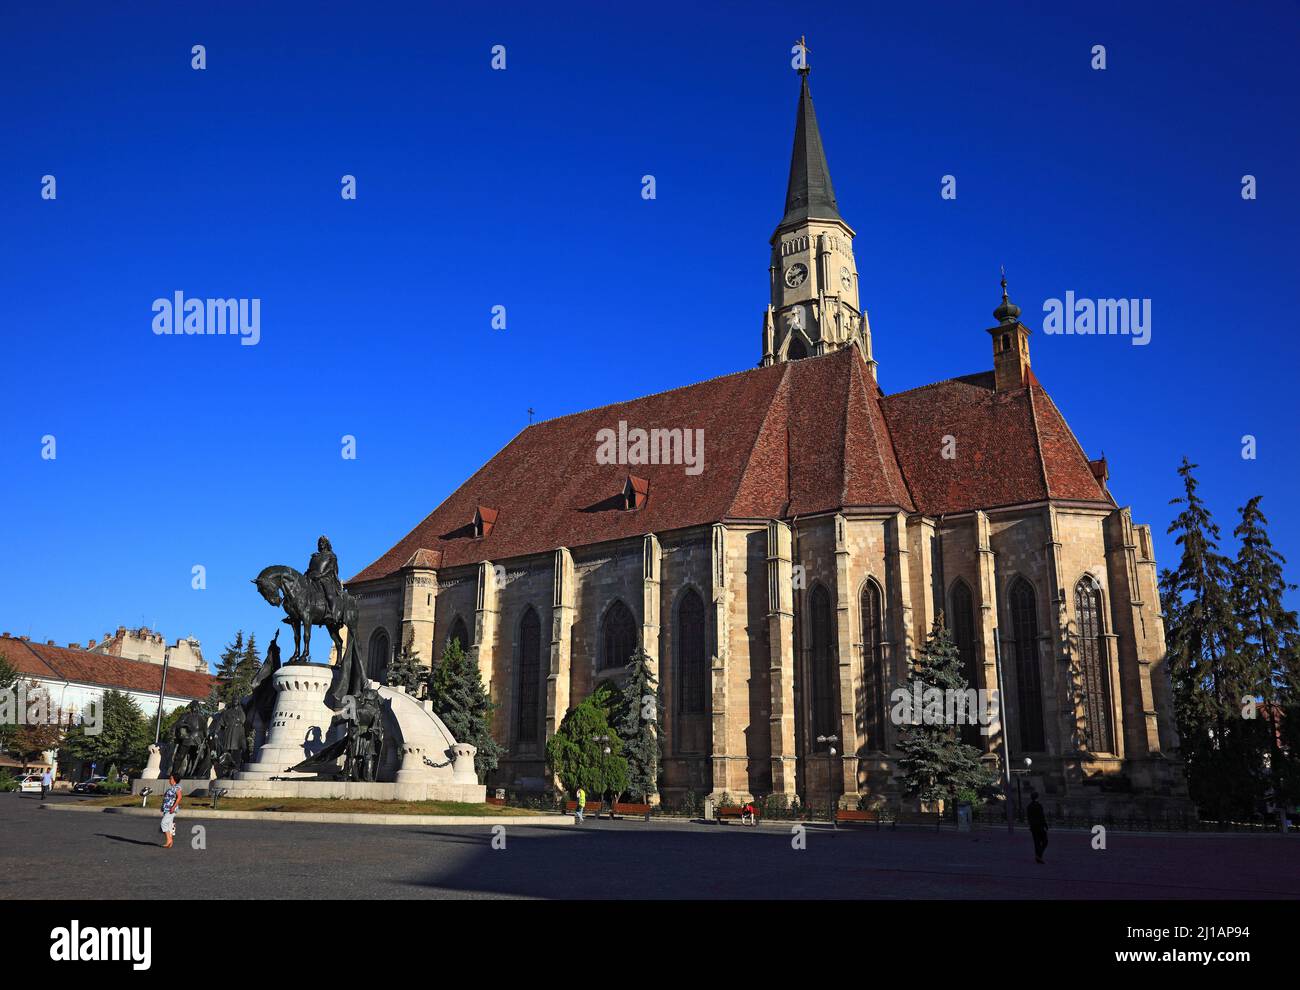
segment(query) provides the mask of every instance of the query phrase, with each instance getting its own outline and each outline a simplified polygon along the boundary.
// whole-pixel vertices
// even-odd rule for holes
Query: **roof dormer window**
[[[648,494],[648,481],[643,478],[629,475],[625,482],[622,493],[623,509],[629,511],[642,508],[645,504]]]
[[[495,523],[499,510],[480,505],[476,509],[472,522],[474,538],[481,539],[489,535]]]

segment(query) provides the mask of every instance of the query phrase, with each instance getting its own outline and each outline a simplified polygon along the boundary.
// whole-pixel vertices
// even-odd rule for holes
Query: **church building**
[[[853,250],[854,232],[839,211],[804,68],[801,79],[785,208],[774,233],[756,369],[530,425],[395,545],[346,584],[360,601],[359,640],[373,677],[403,645],[430,665],[455,638],[474,656],[495,704],[494,736],[507,752],[489,786],[540,787],[547,778],[543,748],[568,711],[606,680],[617,683],[638,644],[652,656],[662,690],[663,795],[783,796],[852,807],[905,801],[896,774],[898,726],[891,703],[938,617],[952,633],[972,686],[1001,696],[1001,719],[963,733],[999,769],[1005,756],[1050,809],[1080,813],[1159,813],[1188,807],[1168,673],[1151,531],[1113,497],[1105,459],[1089,458],[1031,367],[1030,335],[1005,286],[988,328],[991,368],[889,396],[880,388]],[[643,456],[601,457],[602,438],[613,434],[621,455],[640,444]],[[698,470],[689,464],[692,436],[703,441]]]

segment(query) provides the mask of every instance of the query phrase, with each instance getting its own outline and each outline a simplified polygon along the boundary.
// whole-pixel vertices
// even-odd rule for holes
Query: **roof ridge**
[[[768,394],[767,407],[756,431],[745,461],[744,469],[739,472],[735,486],[727,502],[728,511],[734,508],[739,494],[748,476],[753,457],[760,441],[766,434],[766,426],[775,406],[777,396],[783,392],[788,392],[788,386],[791,364],[783,361],[781,375],[774,389]],[[787,442],[784,447],[786,466],[786,484],[785,499],[787,505],[790,497],[789,484],[789,475],[790,453],[788,441],[788,428],[789,410],[787,405],[786,414],[786,424]]]
[[[655,398],[713,383],[729,378],[760,373],[768,370],[769,366],[765,366],[730,372],[684,385],[636,396],[626,399],[607,403],[536,421],[520,431],[520,435],[535,427],[565,419],[646,399]]]
[[[899,507],[906,510],[915,510],[916,502],[898,459],[890,427],[879,397],[866,386],[866,374],[865,361],[859,351],[859,359],[855,364],[854,370],[863,384],[864,395],[868,404],[874,403],[894,460],[895,469],[910,505]],[[892,491],[893,486],[888,467],[884,462],[883,453],[869,407],[866,412],[867,420],[872,430],[873,447],[881,470],[881,477]],[[873,378],[873,384],[878,385]],[[852,350],[857,351],[855,346]]]
[[[1043,398],[1047,400],[1056,412],[1057,417],[1074,446],[1077,454],[1090,466],[1091,462],[1068,421],[1055,404],[1046,390],[1041,384],[1029,386],[1031,411],[1035,418],[1035,424],[1036,440],[1038,436],[1036,413],[1033,398],[1033,394],[1035,389],[1042,393]],[[1118,505],[1113,496],[1105,485],[1096,482],[1097,488],[1112,505]],[[1051,486],[1045,475],[1045,485],[1049,498],[1051,497]],[[1042,459],[1041,442],[1039,448],[1040,461]]]
[[[992,370],[984,370],[963,375],[959,375],[898,392],[884,395],[885,400],[911,394],[923,390],[957,382],[966,382],[972,378],[994,374]]]
[[[1043,450],[1041,432],[1038,421],[1032,386],[1027,386],[1027,395],[1031,426],[1034,437],[1034,444],[1039,470],[1043,483],[1044,492],[1047,499],[1052,499],[1052,489],[1046,466],[1046,459]]]

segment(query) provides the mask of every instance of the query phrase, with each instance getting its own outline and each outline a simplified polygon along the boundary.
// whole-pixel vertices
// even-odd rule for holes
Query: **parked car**
[[[73,793],[96,793],[107,779],[105,776],[92,776],[86,780],[76,783],[72,789]]]
[[[35,793],[40,794],[42,790],[40,774],[27,774],[21,778],[20,785],[20,793]]]

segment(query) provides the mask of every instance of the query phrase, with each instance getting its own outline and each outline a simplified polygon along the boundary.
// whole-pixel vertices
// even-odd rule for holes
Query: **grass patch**
[[[357,813],[493,817],[543,815],[541,811],[480,803],[465,803],[446,801],[391,801],[362,799],[225,797],[218,800],[217,811],[301,812],[350,814]],[[138,795],[102,797],[86,800],[84,805],[104,807],[141,807],[141,799]],[[186,810],[209,809],[213,807],[211,798],[185,796],[182,800],[181,816]],[[161,795],[153,794],[145,807],[159,810]]]

